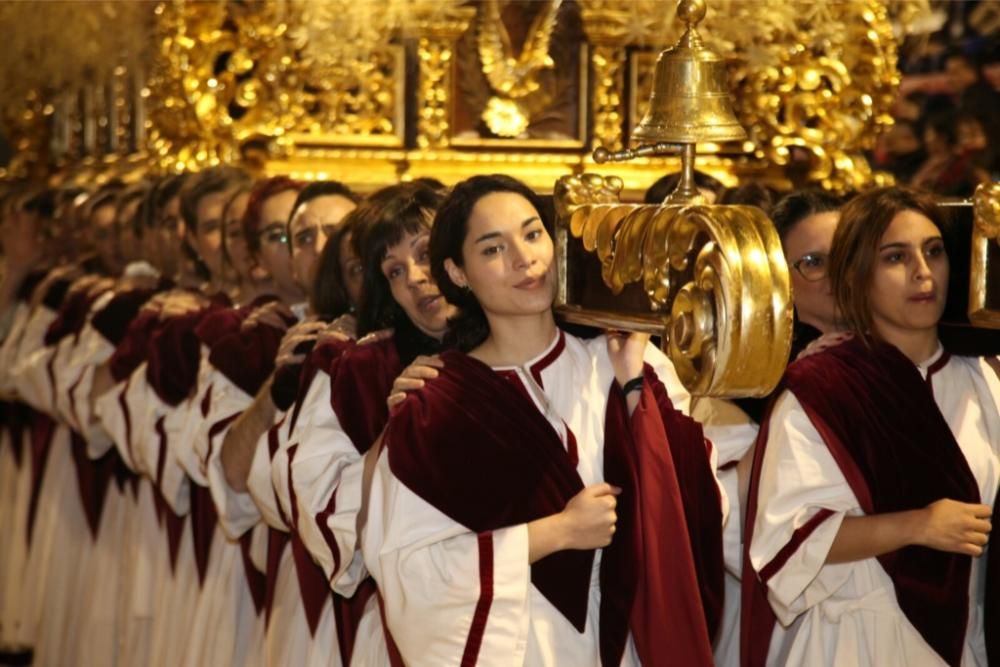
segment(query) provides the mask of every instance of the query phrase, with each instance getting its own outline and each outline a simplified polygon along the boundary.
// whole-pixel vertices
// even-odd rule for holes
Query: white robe
[[[332,604],[327,600],[323,606],[315,634],[311,634],[303,605],[296,568],[290,544],[286,544],[280,555],[270,619],[266,633],[267,665],[298,664],[319,667],[341,665],[341,657]],[[270,451],[269,434],[265,433],[259,440],[248,480],[248,487],[262,513],[262,518],[271,529],[287,533],[290,527],[285,518],[291,517],[292,499],[288,482],[288,451],[291,421],[289,412],[277,416],[275,436],[279,439],[273,460]],[[313,384],[325,377],[321,372]]]
[[[147,363],[142,362],[125,381],[117,384],[98,398],[94,406],[103,429],[111,438],[127,466],[149,480],[142,485],[152,494],[141,498],[139,519],[144,525],[157,526],[153,496],[161,494],[174,513],[185,517],[175,569],[170,568],[167,533],[165,525],[154,531],[138,530],[137,557],[141,559],[134,572],[135,577],[129,584],[133,599],[132,604],[138,627],[146,625],[142,619],[150,618],[147,650],[144,633],[137,639],[142,643],[134,649],[149,656],[150,664],[171,667],[180,664],[189,644],[176,641],[177,636],[187,636],[191,630],[195,608],[200,594],[191,538],[191,528],[186,517],[190,509],[189,480],[172,449],[179,446],[178,436],[186,422],[185,401],[176,407],[165,404],[148,383],[146,376]],[[163,466],[159,465],[163,446]]]
[[[29,624],[34,626],[35,661],[39,664],[64,664],[76,657],[81,626],[74,622],[73,607],[83,594],[92,560],[92,543],[79,495],[67,426],[56,424],[46,459],[34,521],[26,577],[31,594],[23,601],[25,613],[30,616]],[[58,314],[42,304],[28,316],[10,359],[13,363],[8,379],[13,390],[37,411],[56,417],[56,388],[52,381],[58,358],[66,354],[67,346],[44,346],[44,335]]]
[[[751,563],[759,573],[791,539],[792,533],[822,509],[834,511],[802,543],[782,567],[767,582],[768,599],[778,619],[769,650],[768,664],[907,666],[937,666],[945,664],[906,618],[899,606],[891,579],[875,558],[840,564],[824,564],[844,517],[862,515],[861,507],[836,462],[794,395],[786,392],[779,398],[771,417],[768,443],[761,470],[758,507],[750,553]],[[1000,381],[982,360],[954,357],[930,378],[935,400],[957,440],[979,486],[982,502],[992,506],[1000,479]],[[983,631],[983,592],[986,556],[973,560],[967,640],[962,660],[963,666],[986,665]],[[940,355],[940,351],[917,369],[924,375]]]
[[[194,632],[186,660],[187,664],[263,664],[263,616],[256,613],[245,574],[239,538],[256,524],[259,516],[249,494],[236,492],[226,483],[221,461],[222,443],[229,426],[219,429],[214,427],[247,409],[253,399],[230,381],[208,362],[209,350],[203,346],[197,390],[185,406],[186,423],[176,441],[174,455],[193,483],[202,487],[208,487],[218,515],[203,592],[194,615]],[[258,564],[267,556],[258,548]]]
[[[22,436],[20,466],[16,462],[13,449],[15,443],[9,441],[9,432],[4,428],[0,445],[0,527],[0,610],[0,645],[24,648],[31,645],[34,638],[34,626],[26,612],[26,603],[31,593],[25,573],[28,566],[29,552],[26,538],[28,505],[30,497],[31,470],[30,435],[26,428]],[[15,384],[10,372],[31,311],[27,303],[19,302],[11,307],[6,318],[10,326],[0,348],[0,395],[16,400]]]
[[[413,493],[393,475],[385,454],[378,461],[372,485],[367,525],[362,540],[365,563],[380,586],[388,628],[408,665],[458,664],[462,659],[481,592],[480,549],[492,549],[492,597],[478,653],[479,665],[599,665],[600,551],[594,561],[586,626],[582,634],[531,584],[527,523],[493,531],[485,541]],[[604,336],[587,342],[565,334],[565,349],[553,359],[549,354],[559,338],[539,358],[513,370],[566,445],[568,428],[575,436],[579,458],[578,472],[586,486],[604,481],[603,464],[604,423],[609,389],[615,378]],[[650,345],[646,357],[664,384],[675,407],[687,414],[691,402],[668,359]],[[631,637],[621,664],[639,664]],[[711,460],[714,471],[717,452],[712,449]],[[541,387],[532,378],[533,374],[541,377]],[[406,446],[403,441],[389,446]]]
[[[318,371],[303,399],[297,422],[272,461],[272,483],[285,516],[298,516],[297,530],[306,548],[325,574],[334,593],[351,598],[368,575],[357,549],[358,544],[356,522],[361,503],[361,482],[363,459],[341,426],[331,406],[331,379],[326,373]],[[351,658],[352,665],[383,665],[389,662],[376,600],[373,596],[367,603],[358,627]],[[322,634],[324,625],[335,628],[332,602],[326,600],[314,642],[329,641]],[[336,630],[330,633],[336,650]],[[291,410],[286,421],[291,426]]]
[[[740,663],[740,631],[741,583],[743,548],[740,499],[736,464],[745,455],[756,439],[758,427],[736,404],[726,400],[711,398],[695,398],[691,416],[703,424],[705,435],[713,444],[718,452],[719,469],[717,476],[728,500],[730,518],[726,521],[723,533],[723,550],[725,567],[724,584],[724,602],[719,631],[713,643],[714,658],[717,667],[738,667]]]

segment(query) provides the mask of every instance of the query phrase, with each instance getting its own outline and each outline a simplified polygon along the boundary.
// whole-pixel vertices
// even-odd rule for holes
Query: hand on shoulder
[[[823,335],[810,343],[797,355],[796,360],[799,360],[811,356],[824,350],[833,347],[853,338],[853,332],[832,332]]]
[[[420,355],[396,378],[387,400],[387,404],[390,409],[405,399],[407,392],[418,390],[424,386],[426,380],[438,377],[438,370],[443,368],[444,364],[438,355],[428,356]]]

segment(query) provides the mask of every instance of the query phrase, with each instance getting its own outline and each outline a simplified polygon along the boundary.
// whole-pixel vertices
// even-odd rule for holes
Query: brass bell
[[[648,110],[631,135],[632,145],[663,143],[692,144],[704,142],[726,142],[746,139],[746,133],[735,117],[728,91],[728,76],[722,59],[703,45],[695,26],[704,18],[706,11],[705,0],[682,0],[678,3],[677,16],[688,27],[677,45],[660,53],[655,66],[654,83]]]

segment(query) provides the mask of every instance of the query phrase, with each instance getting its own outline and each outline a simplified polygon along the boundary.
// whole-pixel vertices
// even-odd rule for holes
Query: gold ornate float
[[[435,0],[279,0],[260,2],[167,0],[160,3],[7,3],[0,15],[16,38],[6,52],[4,108],[12,141],[25,147],[14,169],[48,171],[87,157],[104,165],[132,153],[146,154],[160,170],[240,158],[268,172],[290,172],[306,178],[340,178],[366,190],[397,180],[435,175],[448,183],[486,170],[511,173],[548,192],[558,177],[590,171],[623,178],[623,197],[634,198],[660,176],[680,167],[678,156],[647,156],[608,171],[589,157],[597,145],[616,150],[635,127],[652,84],[655,53],[676,39],[673,4],[657,0],[541,0],[534,2]],[[783,189],[805,181],[840,190],[876,181],[861,156],[889,120],[886,111],[896,87],[894,24],[905,32],[907,20],[927,0],[816,0],[806,3],[783,0],[715,0],[705,19],[707,45],[722,54],[736,91],[735,116],[748,131],[747,141],[701,145],[700,167],[730,186],[751,175]],[[39,43],[49,57],[36,59]]]

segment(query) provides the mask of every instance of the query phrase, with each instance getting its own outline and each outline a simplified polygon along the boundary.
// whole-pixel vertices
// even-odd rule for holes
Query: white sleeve
[[[102,394],[94,399],[93,410],[101,431],[106,434],[118,451],[126,466],[135,473],[142,473],[143,471],[133,449],[132,419],[126,398],[130,388],[131,376],[124,381],[113,386]]]
[[[190,443],[184,440],[185,429],[191,410],[198,410],[193,398],[183,401],[175,407],[162,401],[155,391],[150,390],[149,395],[155,417],[154,431],[146,441],[146,460],[155,465],[153,469],[153,478],[165,499],[176,514],[184,515],[190,510],[190,478],[180,462],[179,451],[190,447]]]
[[[17,352],[31,314],[30,306],[22,302],[18,302],[13,308],[12,322],[9,330],[0,347],[0,394],[5,396],[14,394],[14,384],[11,372],[17,358]]]
[[[736,577],[740,576],[742,569],[742,513],[736,464],[748,451],[756,439],[758,427],[740,408],[730,401],[715,398],[701,397],[694,401],[691,416],[703,424],[705,436],[711,442],[720,462],[716,475],[728,507],[728,515],[724,525],[723,536],[724,555],[726,568]]]
[[[114,444],[109,435],[103,428],[101,423],[92,412],[91,397],[94,375],[98,368],[108,361],[116,348],[89,324],[84,327],[74,353],[73,364],[80,369],[77,378],[66,390],[68,401],[68,412],[66,416],[87,442],[88,456],[93,459],[101,458]]]
[[[691,395],[682,383],[671,360],[658,348],[651,343],[647,343],[644,359],[654,370],[666,389],[670,401],[676,409],[687,415],[691,415]]]
[[[182,515],[189,510],[190,497],[187,477],[180,465],[172,448],[176,447],[176,439],[183,426],[190,400],[175,407],[165,404],[148,383],[146,375],[147,367],[145,361],[132,373],[124,384],[120,384],[100,396],[95,407],[106,431],[118,447],[124,461],[131,469],[150,478],[176,513]]]
[[[254,397],[247,394],[217,370],[212,373],[208,389],[211,393],[210,408],[204,422],[205,427],[195,440],[195,450],[203,464],[207,480],[217,511],[221,527],[231,539],[237,539],[261,520],[261,514],[249,492],[238,492],[228,484],[222,462],[221,451],[225,436],[235,419],[253,404]]]
[[[104,307],[115,295],[109,290],[96,299],[91,305],[87,315],[87,321],[77,334],[65,337],[59,342],[54,359],[55,401],[54,408],[58,417],[81,435],[85,435],[86,423],[81,424],[77,418],[75,401],[77,394],[75,390],[84,382],[83,375],[89,369],[93,368],[95,351],[100,350],[91,343],[93,338],[103,338],[89,324],[90,317]],[[87,379],[92,379],[92,373]]]
[[[272,466],[272,482],[280,501],[284,495],[293,503],[292,512],[298,515],[296,528],[304,544],[322,568],[336,591],[346,596],[351,595],[364,576],[361,559],[355,558],[357,547],[357,516],[360,509],[363,459],[341,426],[331,406],[329,376],[318,372],[303,400],[298,422],[289,438],[285,456],[276,456]]]
[[[414,494],[393,476],[384,454],[377,464],[372,486],[369,515],[364,538],[366,560],[384,598],[387,625],[406,663],[418,665],[461,664],[471,633],[481,633],[477,664],[504,666],[522,663],[528,641],[531,589],[527,523],[482,534],[471,533]]]
[[[40,304],[34,311],[27,322],[13,358],[11,377],[14,389],[21,399],[37,410],[50,414],[54,412],[55,387],[51,379],[49,363],[54,357],[56,348],[44,346],[44,337],[49,325],[57,318],[57,313]]]
[[[212,391],[211,377],[214,371],[207,360],[207,348],[201,345],[197,382],[184,418],[178,425],[178,444],[173,448],[179,464],[193,481],[201,486],[207,486],[204,462],[200,454],[204,449],[199,440],[206,435],[206,417],[203,410],[206,403],[206,393],[211,399]]]
[[[750,560],[756,572],[766,584],[771,605],[782,624],[787,625],[798,615],[834,594],[851,576],[854,563],[826,564],[826,558],[845,515],[861,515],[861,508],[836,462],[794,395],[785,391],[776,403],[770,417],[767,446],[762,465],[757,495],[758,505],[750,548]]]
[[[254,455],[247,481],[248,490],[264,522],[275,529],[288,532],[289,528],[279,504],[272,481],[272,448],[276,455],[282,448],[288,446],[286,437],[288,413],[276,415],[275,424],[259,438],[255,448]]]

